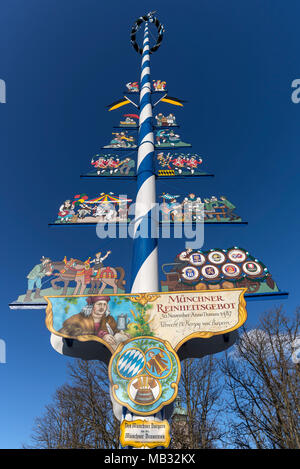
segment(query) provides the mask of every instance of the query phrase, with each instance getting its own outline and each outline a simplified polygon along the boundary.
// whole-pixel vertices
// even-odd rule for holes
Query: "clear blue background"
[[[0,130],[2,214],[1,299],[0,336],[7,344],[7,364],[0,364],[0,448],[17,448],[28,441],[34,418],[40,414],[58,386],[65,383],[67,358],[60,356],[51,348],[42,310],[11,311],[7,305],[26,289],[26,276],[42,255],[57,259],[73,256],[83,260],[98,251],[112,250],[109,264],[125,266],[129,285],[132,240],[98,240],[94,227],[48,227],[48,222],[53,221],[62,202],[77,193],[86,192],[93,197],[104,191],[134,195],[132,182],[111,182],[79,179],[79,175],[88,170],[90,158],[109,138],[112,126],[117,124],[123,110],[107,113],[105,106],[121,96],[126,82],[139,80],[140,57],[130,47],[129,34],[134,19],[156,8],[166,30],[162,46],[152,58],[152,78],[166,80],[170,95],[188,100],[183,111],[175,109],[184,139],[204,158],[206,170],[215,174],[215,178],[203,178],[180,183],[180,194],[194,192],[200,196],[226,194],[238,207],[237,212],[249,222],[249,226],[207,226],[204,248],[243,246],[267,265],[281,289],[291,292],[284,306],[290,315],[298,304],[299,160],[299,126],[300,106],[291,102],[291,81],[300,77],[299,54],[299,21],[300,5],[297,0],[236,0],[139,1],[102,2],[94,0],[2,0],[0,10],[0,77],[7,83],[7,104],[0,104]],[[171,261],[183,247],[183,241],[162,240],[159,246],[160,264]],[[281,302],[249,302],[249,326],[254,325],[259,314]],[[158,191],[179,192],[179,183],[172,181],[159,184]]]

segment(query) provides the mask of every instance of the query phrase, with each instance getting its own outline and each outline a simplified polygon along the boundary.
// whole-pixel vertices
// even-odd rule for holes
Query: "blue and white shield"
[[[121,356],[118,361],[117,368],[120,375],[125,379],[129,379],[135,376],[140,373],[143,369],[145,365],[145,355],[140,349],[136,348],[132,348],[125,351]]]

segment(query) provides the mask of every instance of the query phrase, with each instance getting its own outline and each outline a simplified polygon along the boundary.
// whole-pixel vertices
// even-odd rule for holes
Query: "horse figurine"
[[[62,287],[56,284],[59,282],[64,282],[62,296],[66,296],[68,287],[71,281],[75,281],[76,285],[72,295],[83,295],[86,288],[91,283],[89,293],[102,293],[105,287],[109,286],[113,288],[113,292],[117,294],[118,288],[124,290],[125,280],[124,281],[125,273],[123,267],[104,267],[96,271],[90,266],[89,259],[84,262],[80,260],[71,258],[68,262],[66,258],[62,261],[53,261],[50,265],[51,272],[58,277],[51,281],[51,285],[54,290],[58,290]],[[58,274],[53,272],[58,271]],[[120,276],[118,279],[118,272]]]
[[[90,294],[97,293],[101,294],[106,287],[109,286],[113,288],[113,293],[117,293],[118,288],[124,290],[125,280],[124,281],[125,274],[125,270],[121,267],[115,267],[117,268],[109,267],[101,267],[97,272],[95,276],[91,277],[91,287],[88,293]],[[118,280],[118,271],[120,273],[120,277]]]

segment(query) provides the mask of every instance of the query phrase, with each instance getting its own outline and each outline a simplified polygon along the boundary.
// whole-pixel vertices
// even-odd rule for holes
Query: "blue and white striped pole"
[[[152,121],[151,85],[150,72],[150,54],[158,49],[162,41],[164,28],[154,16],[150,13],[138,19],[131,30],[131,42],[135,50],[142,55],[140,85],[139,128],[137,174],[137,190],[135,211],[133,245],[132,279],[131,292],[137,293],[158,292],[158,263],[157,230],[158,224],[156,208],[156,197],[154,163],[155,148]],[[158,33],[156,44],[150,48],[148,20],[156,26]],[[136,32],[144,21],[145,23],[143,49],[139,48],[136,39]],[[141,415],[136,415],[123,406],[121,420],[130,420],[141,419]],[[143,416],[143,420],[153,420],[160,421],[164,419],[164,408],[160,412],[148,416]]]
[[[155,220],[156,216],[156,211],[155,207],[156,201],[155,179],[154,166],[154,137],[152,123],[151,85],[150,74],[150,55],[148,23],[146,21],[145,25],[142,58],[140,84],[140,103],[139,126],[138,154],[137,167],[137,190],[134,227],[133,257],[132,274],[132,282],[131,293],[155,292],[158,291],[158,258],[157,237],[153,235],[153,228],[156,232]]]
[[[150,53],[148,24],[146,21],[145,25],[142,58],[140,84],[140,103],[139,126],[138,152],[137,169],[137,191],[135,212],[134,229],[132,275],[132,282],[131,293],[158,292],[158,259],[157,236],[153,237],[153,226],[156,222],[156,214],[155,210],[156,198],[154,164],[154,157],[155,153],[152,120],[151,86],[150,71]],[[122,418],[130,421],[141,418],[141,416],[135,415],[123,406]],[[145,420],[155,420],[159,421],[163,419],[163,411],[150,416],[142,418]]]

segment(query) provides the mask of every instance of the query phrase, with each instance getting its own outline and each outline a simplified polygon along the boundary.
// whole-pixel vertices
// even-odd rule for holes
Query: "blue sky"
[[[34,418],[40,415],[57,387],[65,382],[67,358],[58,355],[50,346],[49,333],[44,324],[44,312],[40,310],[11,311],[7,305],[26,289],[25,277],[42,255],[57,259],[68,257],[86,258],[98,251],[111,250],[111,264],[126,267],[129,286],[132,240],[98,240],[94,227],[49,227],[48,223],[55,219],[60,203],[78,193],[85,192],[94,197],[105,190],[135,196],[132,182],[100,182],[96,179],[80,179],[79,175],[88,171],[90,158],[108,139],[122,112],[107,113],[105,106],[122,96],[125,83],[139,79],[140,58],[129,45],[130,27],[138,16],[156,8],[166,30],[162,46],[152,57],[152,77],[165,80],[170,94],[188,101],[183,110],[176,110],[182,136],[203,157],[206,169],[215,174],[215,178],[203,178],[180,182],[166,181],[157,186],[157,192],[194,193],[204,196],[226,194],[237,206],[237,213],[249,222],[248,226],[206,226],[204,248],[242,246],[266,264],[281,289],[291,293],[287,301],[250,302],[248,325],[254,325],[259,314],[281,303],[290,315],[298,304],[298,292],[299,172],[299,124],[300,106],[291,102],[291,81],[300,77],[299,60],[299,2],[278,0],[220,0],[147,2],[143,0],[111,3],[91,0],[5,0],[1,3],[0,26],[0,76],[7,84],[7,104],[0,104],[0,148],[2,160],[1,186],[3,195],[1,242],[2,248],[0,338],[6,341],[8,363],[0,365],[0,448],[17,448],[28,441]],[[170,262],[183,247],[183,240],[162,240],[159,245],[159,264]]]

